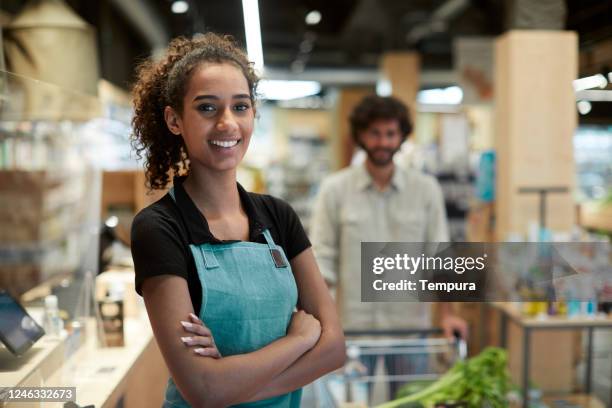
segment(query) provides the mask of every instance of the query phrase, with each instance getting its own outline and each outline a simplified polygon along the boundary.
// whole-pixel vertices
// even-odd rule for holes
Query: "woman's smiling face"
[[[186,93],[183,99],[183,111],[181,115],[174,114],[174,121],[166,118],[169,128],[173,133],[182,135],[188,152],[191,165],[201,166],[216,171],[225,171],[235,169],[245,155],[253,130],[255,112],[247,80],[239,68],[229,63],[204,63],[194,70],[190,78]]]

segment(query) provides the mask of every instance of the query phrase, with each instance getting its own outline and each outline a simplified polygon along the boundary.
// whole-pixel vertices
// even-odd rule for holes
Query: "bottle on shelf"
[[[45,308],[43,326],[45,333],[49,336],[56,337],[60,336],[64,327],[63,321],[59,315],[58,304],[58,300],[56,295],[47,295],[44,300]]]
[[[112,282],[107,291],[107,296],[99,302],[99,308],[102,327],[103,337],[102,345],[108,347],[122,347],[125,345],[124,332],[124,286],[119,282]]]

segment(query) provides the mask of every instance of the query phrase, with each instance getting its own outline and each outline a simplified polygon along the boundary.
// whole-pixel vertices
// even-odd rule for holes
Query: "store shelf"
[[[588,202],[580,205],[580,222],[583,227],[596,230],[604,230],[612,233],[612,205],[606,205],[595,202]]]
[[[558,396],[549,396],[543,398],[543,402],[552,408],[572,406],[578,406],[582,408],[605,408],[604,404],[597,397],[581,394],[574,394],[576,395]]]
[[[64,332],[64,336],[56,339],[46,335],[41,338],[36,344],[20,357],[16,357],[5,348],[0,348],[0,383],[3,387],[34,386],[46,381],[62,364],[64,356],[64,349],[66,336]],[[28,309],[28,312],[38,321],[35,315],[42,315],[42,310]]]
[[[582,317],[571,318],[559,316],[548,316],[543,319],[523,316],[520,310],[520,304],[516,304],[505,302],[493,302],[491,305],[506,314],[512,320],[523,327],[534,328],[565,328],[612,327],[612,315],[608,315],[604,317],[597,316],[592,318]]]
[[[87,329],[88,333],[86,342],[73,354],[65,360],[69,347],[66,336],[59,340],[43,339],[20,359],[0,353],[0,365],[3,369],[0,373],[0,385],[11,387],[23,386],[68,387],[76,387],[76,403],[80,405],[93,405],[100,408],[115,407],[122,399],[126,407],[140,407],[159,406],[163,400],[163,394],[168,376],[166,368],[152,333],[146,313],[137,318],[126,318],[124,322],[125,338],[125,346],[104,348],[98,347],[93,320]],[[20,408],[20,404],[5,404],[2,408]],[[49,403],[50,408],[56,405]]]
[[[517,350],[517,353],[509,363],[516,370],[520,370],[520,376],[515,380],[520,382],[524,407],[529,407],[527,391],[533,374],[531,368],[539,364],[535,360],[543,357],[532,350],[536,337],[536,332],[543,331],[554,333],[554,337],[546,340],[556,342],[545,344],[550,355],[558,355],[557,359],[546,363],[549,370],[546,374],[546,380],[559,376],[558,384],[565,383],[564,390],[572,382],[573,374],[567,364],[571,355],[571,342],[561,340],[561,331],[582,330],[587,330],[585,365],[585,395],[589,396],[592,390],[593,368],[593,338],[595,329],[608,329],[612,327],[612,316],[587,318],[586,317],[572,318],[552,316],[542,319],[526,317],[521,314],[519,304],[506,302],[494,302],[489,305],[501,312],[500,329],[501,347]],[[513,322],[521,332],[514,331],[513,336],[509,331],[509,321]],[[538,346],[542,346],[541,337]],[[516,336],[520,336],[520,343]],[[599,405],[585,405],[589,407]],[[557,348],[563,346],[561,350]],[[539,381],[544,381],[541,377]]]
[[[580,394],[573,394],[569,395],[558,395],[546,396],[542,398],[542,403],[544,403],[546,407],[551,408],[605,408],[605,406],[597,397]],[[511,402],[508,408],[520,408],[520,403]]]
[[[90,336],[91,340],[87,343],[50,378],[47,385],[66,386],[75,386],[77,390],[77,404],[82,405],[92,404],[97,407],[114,407],[130,390],[128,384],[133,373],[140,362],[145,362],[152,366],[151,370],[166,369],[162,362],[161,366],[150,364],[159,361],[153,357],[159,355],[146,314],[140,318],[126,318],[124,323],[125,337],[125,346],[104,348],[97,346],[95,336]],[[163,386],[158,388],[160,397],[163,392]],[[147,381],[147,377],[140,377],[139,381]],[[161,376],[162,380],[166,380],[168,376]],[[142,400],[146,399],[146,395],[141,395]],[[143,402],[143,407],[148,405]]]

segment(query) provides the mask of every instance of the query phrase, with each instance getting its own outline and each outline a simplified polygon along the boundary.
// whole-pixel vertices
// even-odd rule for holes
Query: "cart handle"
[[[416,329],[405,329],[383,330],[345,330],[343,335],[347,336],[395,336],[418,335],[433,335],[442,334],[443,330],[440,328],[432,328],[420,329],[414,328]]]
[[[443,329],[439,328],[425,328],[423,329],[407,329],[385,330],[346,330],[344,333],[346,337],[353,336],[395,336],[418,335],[434,335],[443,334]],[[467,358],[467,345],[465,339],[462,338],[459,332],[456,329],[453,333],[458,354],[460,360]]]

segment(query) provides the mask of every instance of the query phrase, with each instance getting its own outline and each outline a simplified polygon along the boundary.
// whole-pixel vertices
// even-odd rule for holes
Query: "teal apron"
[[[240,241],[231,243],[190,245],[202,289],[202,301],[199,317],[212,332],[217,347],[222,357],[253,352],[285,336],[297,301],[297,289],[291,268],[282,248],[275,244],[268,229],[262,231],[267,244]],[[289,393],[264,400],[236,405],[238,407],[300,408],[301,389],[299,389]],[[186,408],[191,406],[182,397],[171,377],[167,386],[163,408]],[[174,191],[170,189],[170,194],[174,200]]]

